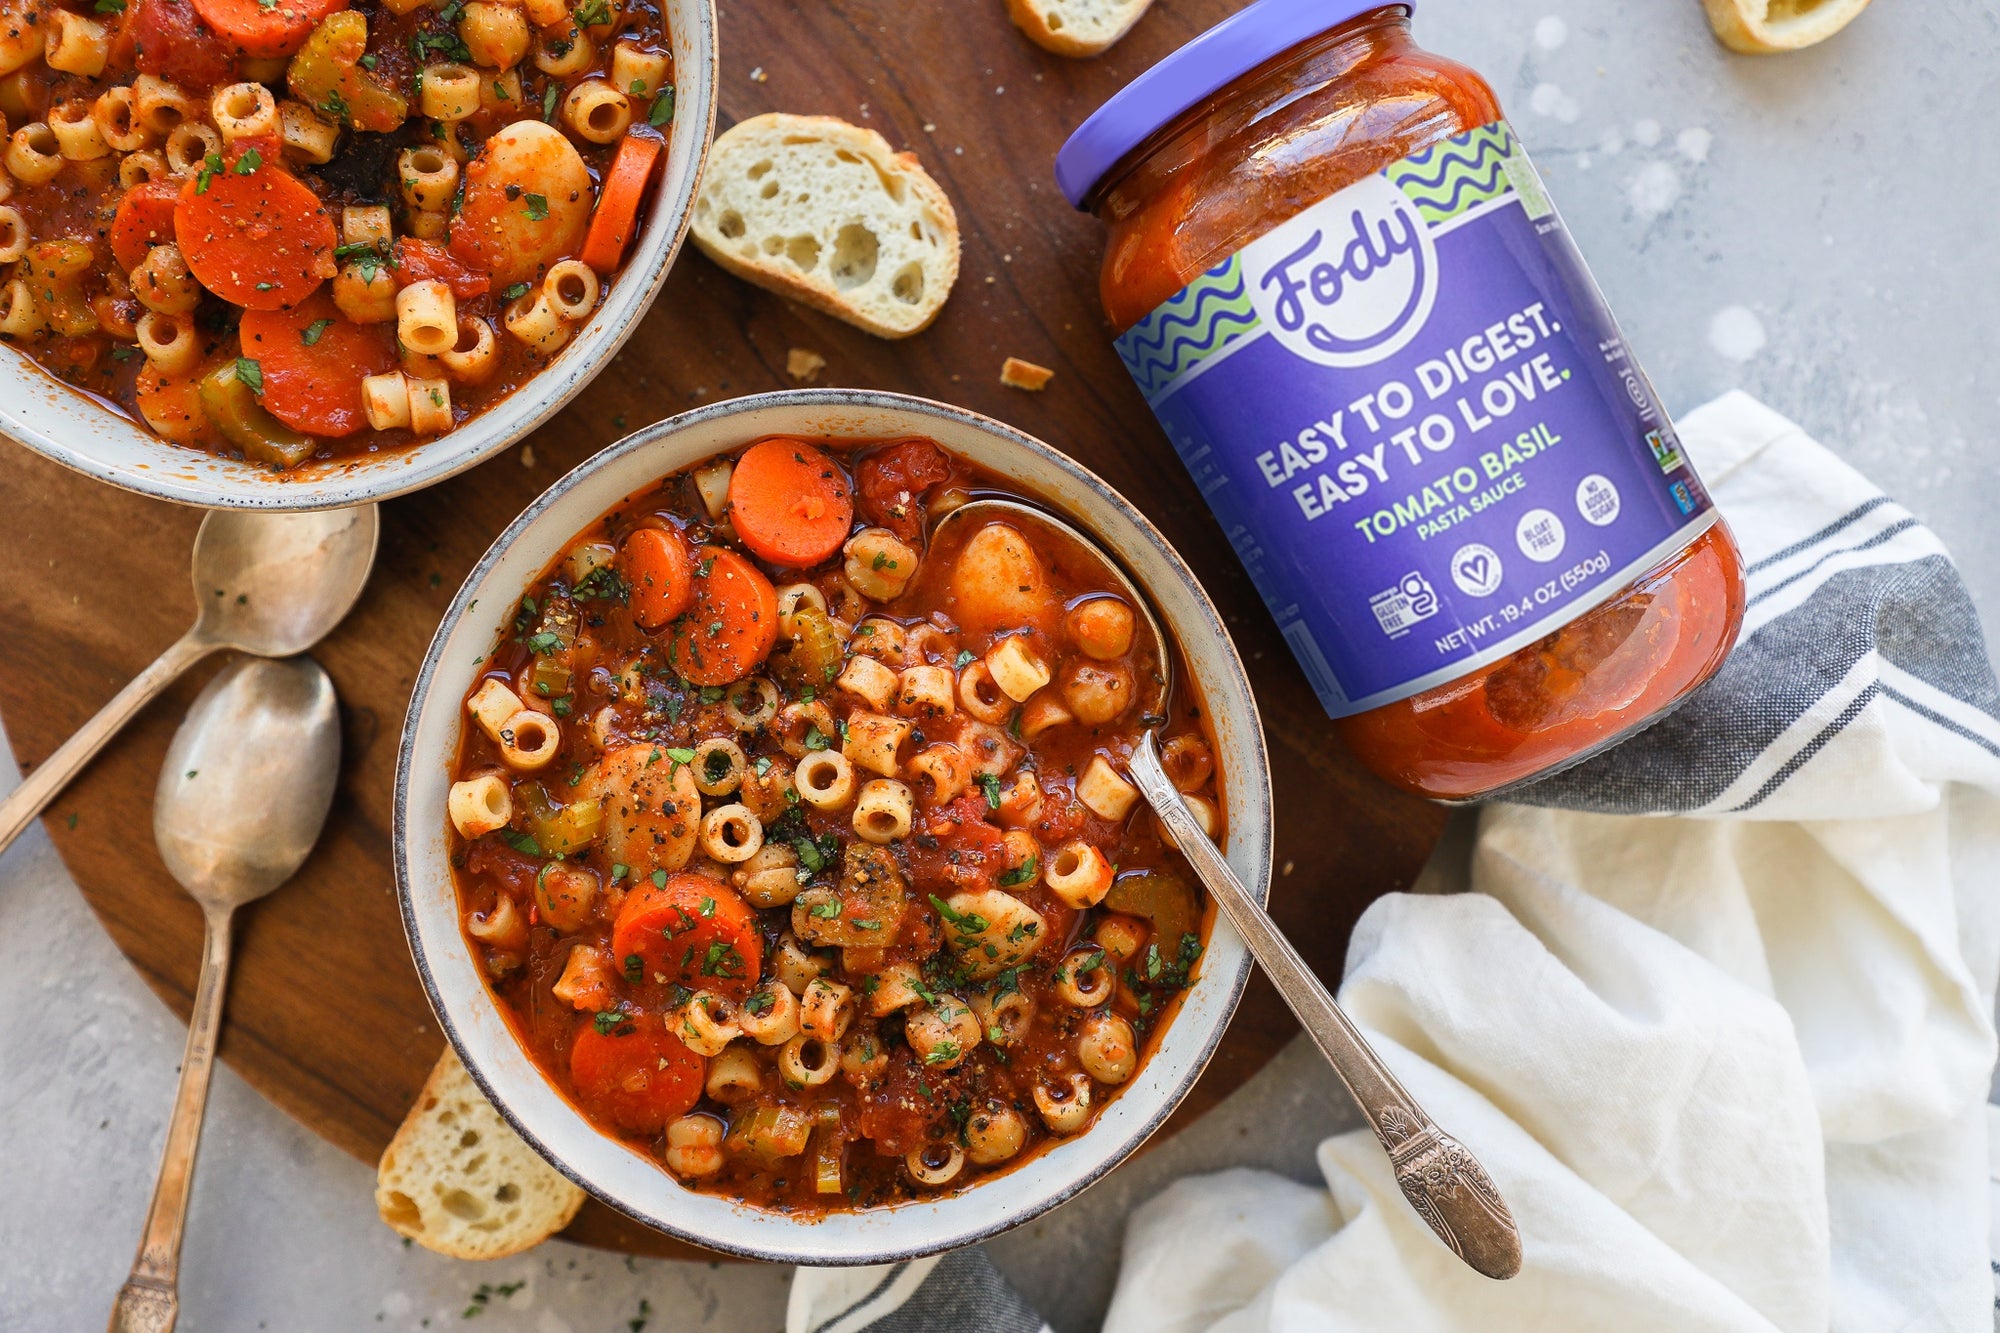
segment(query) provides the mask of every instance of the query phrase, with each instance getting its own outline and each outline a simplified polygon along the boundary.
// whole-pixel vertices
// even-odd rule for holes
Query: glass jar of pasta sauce
[[[1715,672],[1737,637],[1744,598],[1739,554],[1492,91],[1475,72],[1420,50],[1409,36],[1410,5],[1334,0],[1259,0],[1142,75],[1090,118],[1060,151],[1056,176],[1067,197],[1110,229],[1100,288],[1121,357],[1223,526],[1341,736],[1369,767],[1405,789],[1448,800],[1481,797],[1548,775],[1654,722]]]

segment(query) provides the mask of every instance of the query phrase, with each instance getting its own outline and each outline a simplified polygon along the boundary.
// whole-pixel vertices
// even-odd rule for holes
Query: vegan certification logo
[[[1243,252],[1251,300],[1263,324],[1295,355],[1331,368],[1354,368],[1375,364],[1405,347],[1427,322],[1438,291],[1438,258],[1430,230],[1407,195],[1378,173],[1354,184],[1251,243]]]

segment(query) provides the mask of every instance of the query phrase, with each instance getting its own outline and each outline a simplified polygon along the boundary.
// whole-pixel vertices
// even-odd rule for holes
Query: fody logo
[[[1333,368],[1352,368],[1374,364],[1404,347],[1424,326],[1436,298],[1438,259],[1429,229],[1406,195],[1379,173],[1350,186],[1251,243],[1243,252],[1251,301],[1264,325],[1296,356]]]

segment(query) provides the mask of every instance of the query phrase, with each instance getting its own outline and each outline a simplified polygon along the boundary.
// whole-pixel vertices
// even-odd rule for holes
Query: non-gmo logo
[[[1379,173],[1353,185],[1255,241],[1243,251],[1252,302],[1264,325],[1294,354],[1326,366],[1344,369],[1372,364],[1403,348],[1422,328],[1432,310],[1438,281],[1436,251],[1428,228],[1405,195]]]

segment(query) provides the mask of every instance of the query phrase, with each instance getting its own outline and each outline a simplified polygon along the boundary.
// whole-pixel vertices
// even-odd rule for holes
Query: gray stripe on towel
[[[1714,800],[1871,651],[1938,690],[2000,720],[2000,690],[1984,651],[1979,620],[1955,567],[1942,555],[1917,560],[1838,571],[1798,606],[1771,621],[1738,645],[1719,675],[1672,714],[1615,749],[1506,796],[1515,802],[1609,813],[1679,812],[1699,808]],[[1843,719],[1814,739],[1814,751],[1846,725]]]

